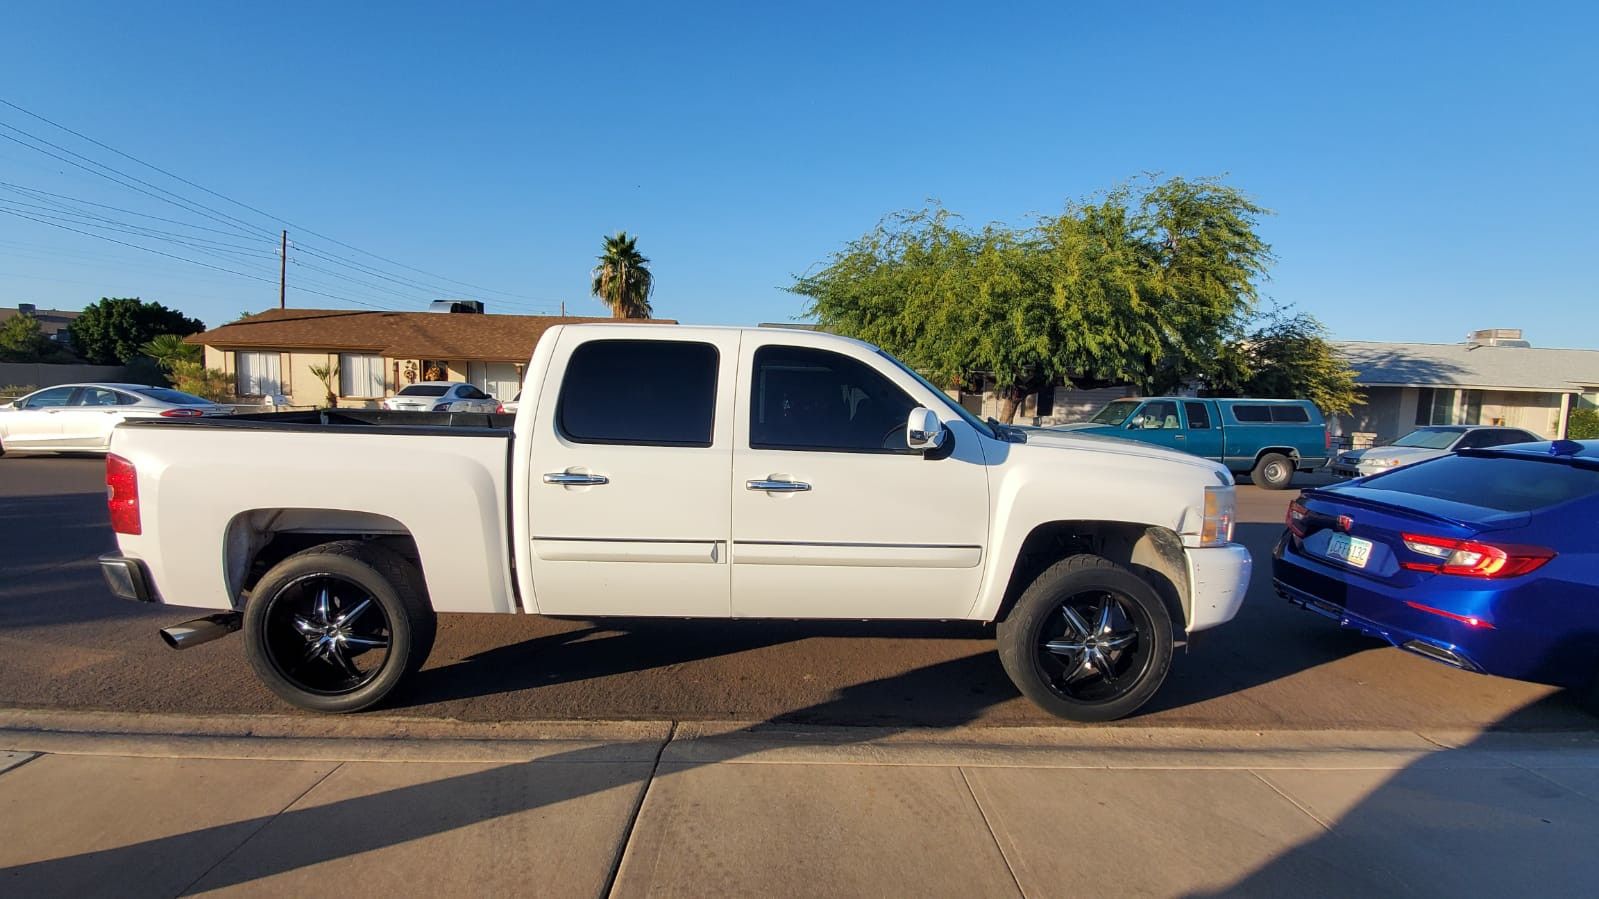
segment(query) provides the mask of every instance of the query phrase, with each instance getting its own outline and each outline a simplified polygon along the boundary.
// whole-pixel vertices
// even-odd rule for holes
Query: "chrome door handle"
[[[565,486],[595,486],[608,484],[608,478],[602,475],[582,474],[567,472],[545,473],[542,478],[544,483]]]
[[[801,492],[811,490],[811,485],[803,482],[783,480],[756,479],[746,481],[746,488],[750,490],[776,492]]]

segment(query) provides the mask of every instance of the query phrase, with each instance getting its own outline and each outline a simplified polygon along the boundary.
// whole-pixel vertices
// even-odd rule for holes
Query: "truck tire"
[[[348,540],[319,545],[288,557],[268,571],[253,589],[242,618],[247,656],[256,675],[277,695],[296,707],[320,712],[354,712],[379,703],[408,675],[421,667],[430,652],[436,631],[436,617],[426,597],[423,578],[414,565],[396,553],[368,542]]]
[[[1061,718],[1081,722],[1103,722],[1125,717],[1144,705],[1160,687],[1169,671],[1173,650],[1173,628],[1168,608],[1150,585],[1125,568],[1097,555],[1077,555],[1055,563],[1031,583],[997,627],[998,650],[1003,667],[1019,690],[1041,708]]]
[[[1294,463],[1288,457],[1278,453],[1265,453],[1257,462],[1250,475],[1252,482],[1262,488],[1276,490],[1286,489],[1290,486],[1295,470]]]

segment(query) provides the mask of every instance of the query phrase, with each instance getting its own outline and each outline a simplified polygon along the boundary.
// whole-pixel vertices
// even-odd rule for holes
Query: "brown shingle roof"
[[[542,333],[553,325],[619,321],[603,318],[453,313],[414,313],[340,310],[274,309],[186,338],[186,342],[223,348],[254,347],[285,349],[368,351],[398,358],[419,358],[458,361],[526,362]],[[677,324],[672,320],[654,319],[638,324]]]

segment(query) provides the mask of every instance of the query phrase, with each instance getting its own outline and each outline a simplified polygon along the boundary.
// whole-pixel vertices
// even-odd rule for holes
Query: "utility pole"
[[[566,317],[566,305],[563,300],[560,305],[560,314],[562,318]]]
[[[283,229],[281,238],[280,251],[280,309],[286,309],[286,272],[287,250],[287,232]]]

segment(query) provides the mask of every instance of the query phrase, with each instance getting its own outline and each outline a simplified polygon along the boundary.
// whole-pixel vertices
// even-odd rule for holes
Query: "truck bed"
[[[515,420],[514,414],[495,414],[471,412],[434,413],[375,409],[320,409],[199,418],[156,418],[139,420],[140,424],[162,427],[192,427],[252,430],[335,431],[359,429],[364,432],[400,435],[441,434],[473,436],[462,432],[484,432],[477,436],[509,436]]]
[[[439,611],[508,612],[517,610],[509,574],[508,497],[513,417],[478,413],[427,413],[337,409],[189,419],[145,419],[120,425],[113,432],[110,451],[136,465],[143,518],[141,534],[119,536],[123,551],[144,561],[165,603],[221,609],[233,608],[246,577],[245,561],[270,533],[411,538],[415,542],[434,606]]]

